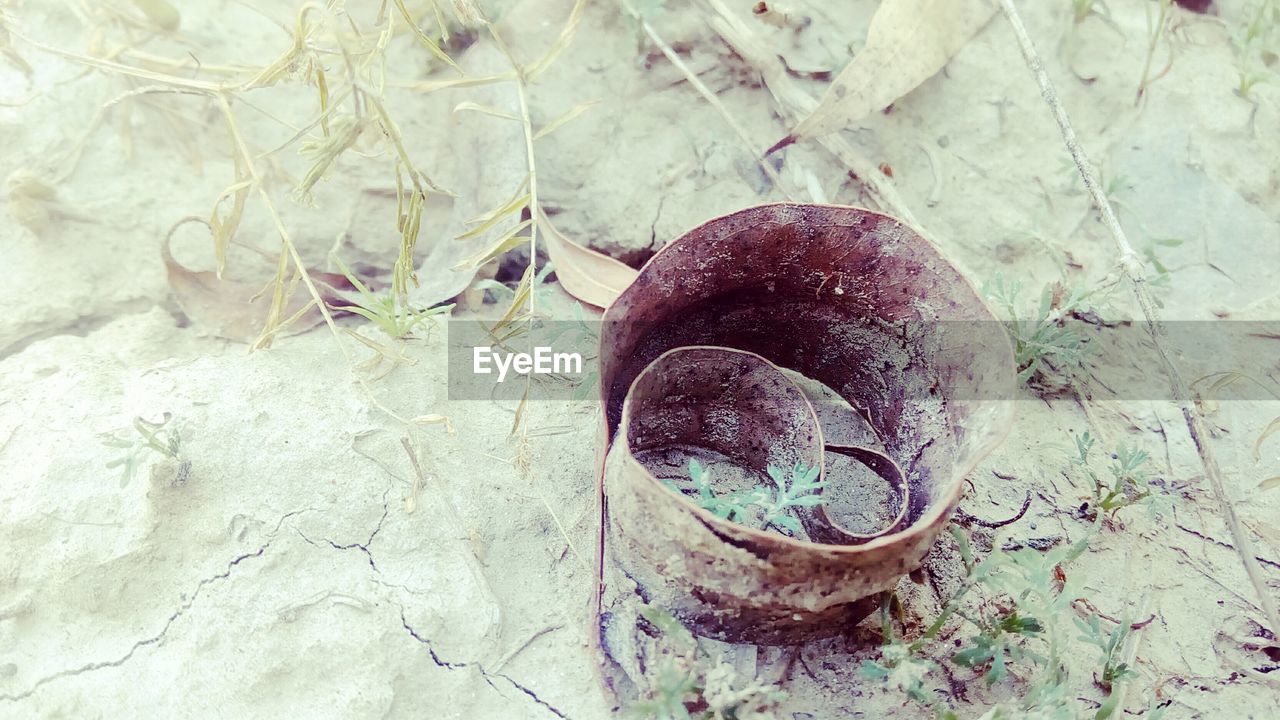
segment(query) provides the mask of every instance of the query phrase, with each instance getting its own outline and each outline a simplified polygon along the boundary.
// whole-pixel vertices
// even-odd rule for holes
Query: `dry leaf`
[[[539,228],[542,232],[545,248],[555,269],[556,277],[567,292],[579,300],[601,308],[607,307],[638,276],[638,271],[617,260],[577,244],[568,239],[553,226],[546,214],[539,209]]]
[[[1257,490],[1262,491],[1269,491],[1280,487],[1280,476],[1274,476],[1263,481],[1258,485]]]
[[[893,218],[857,208],[781,203],[754,207],[711,220],[661,248],[604,313],[598,350],[606,465],[599,489],[607,516],[601,541],[651,603],[674,613],[693,633],[731,642],[792,644],[839,633],[874,609],[876,593],[893,587],[904,573],[918,566],[959,502],[964,480],[976,463],[1002,439],[1012,424],[1012,403],[988,401],[1013,397],[1014,357],[1006,335],[972,287],[932,244]],[[785,376],[759,383],[770,392],[741,392],[743,410],[733,421],[719,421],[726,394],[710,381],[695,385],[719,405],[697,409],[682,384],[699,378],[686,368],[654,374],[670,358],[695,346],[743,351],[829,387],[868,424],[885,450],[855,458],[884,480],[894,463],[911,468],[914,483],[901,524],[889,513],[879,537],[867,544],[818,544],[729,521],[686,501],[659,480],[644,454],[664,447],[709,449],[743,469],[766,467],[774,442],[753,428],[782,408],[776,391],[787,383]],[[851,412],[836,410],[831,420],[795,424],[793,438],[828,443]],[[651,425],[640,410],[657,402],[672,411]],[[732,390],[740,374],[712,373]],[[697,558],[669,573],[670,558]],[[712,439],[699,434],[708,426],[725,430]],[[799,414],[817,410],[800,396]]]
[[[918,86],[939,71],[993,16],[996,5],[990,0],[884,0],[871,21],[866,45],[844,69],[829,88],[816,109],[796,126],[789,136],[774,147],[780,147],[799,140],[818,137],[841,130],[849,123],[883,109]]]
[[[170,246],[173,232],[162,242],[161,251],[169,284],[180,307],[190,320],[214,335],[239,342],[252,343],[260,338],[271,308],[270,298],[258,296],[263,294],[265,283],[219,278],[215,271],[192,271],[181,264],[173,257]],[[303,284],[295,282],[289,285],[289,298],[281,317],[289,321],[275,335],[289,335],[306,331],[322,322],[322,316]],[[330,273],[310,271],[310,275],[327,304],[341,301],[347,305],[338,289],[353,289],[344,277]],[[196,222],[206,223],[203,219],[191,219]]]

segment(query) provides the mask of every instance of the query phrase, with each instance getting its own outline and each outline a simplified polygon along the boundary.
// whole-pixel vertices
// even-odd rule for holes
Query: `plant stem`
[[[629,0],[620,0],[622,7],[640,26],[649,39],[662,53],[673,66],[683,74],[686,80],[714,109],[718,111],[743,144],[749,154],[778,190],[791,201],[795,200],[786,189],[776,171],[768,159],[759,155],[755,149],[757,145],[719,99],[683,61],[679,56],[657,33],[640,12],[636,10]]]
[[[1140,101],[1149,81],[1150,70],[1155,50],[1168,18],[1168,14],[1171,0],[1156,0],[1160,6],[1159,12],[1154,27],[1152,27],[1144,63],[1143,71],[1137,93],[1136,101]]]

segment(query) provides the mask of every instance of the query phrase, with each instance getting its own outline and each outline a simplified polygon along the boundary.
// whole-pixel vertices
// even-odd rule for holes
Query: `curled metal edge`
[[[856,545],[824,545],[797,540],[740,526],[733,527],[722,539],[737,545],[754,545],[762,541],[779,544],[790,551],[808,552],[833,560],[846,559],[852,566],[894,568],[896,578],[917,567],[958,504],[962,489],[962,480],[978,462],[1001,442],[1011,426],[1011,413],[1007,412],[993,419],[994,425],[979,444],[971,447],[963,462],[957,463],[939,492],[919,516],[897,529]],[[989,318],[995,317],[975,289],[928,239],[890,216],[863,209],[844,206],[777,203],[753,207],[708,221],[659,250],[641,270],[641,275],[686,243],[700,241],[704,234],[713,234],[718,224],[752,215],[760,215],[768,221],[776,214],[815,212],[845,213],[860,216],[864,225],[869,218],[877,229],[887,227],[917,246],[911,250],[933,261],[952,275],[948,280],[968,295],[965,302]],[[612,378],[605,353],[606,337],[602,333],[600,391],[604,410],[598,438],[597,471],[598,504],[601,522],[597,548],[599,574],[594,603],[597,631],[590,634],[597,649],[603,649],[598,629],[603,608],[605,548],[609,508],[605,488],[606,463],[613,440],[609,418]],[[623,320],[626,312],[619,309],[627,295],[626,291],[605,312],[605,326]],[[1003,342],[1009,386],[1013,384],[1013,350],[1006,337]],[[865,598],[857,604],[866,607]]]

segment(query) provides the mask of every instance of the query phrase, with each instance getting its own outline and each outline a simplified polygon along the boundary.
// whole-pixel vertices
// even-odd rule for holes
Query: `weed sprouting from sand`
[[[1083,309],[1086,295],[1080,288],[1073,288],[1068,292],[1055,292],[1055,286],[1046,285],[1042,291],[1035,315],[1028,319],[1019,319],[1022,313],[1020,296],[1022,285],[1017,279],[1006,283],[1002,275],[997,274],[994,279],[984,284],[982,290],[985,296],[1003,306],[1010,319],[1005,327],[1014,345],[1016,366],[1019,380],[1029,383],[1038,376],[1058,372],[1069,376],[1078,370],[1086,353],[1086,345],[1083,338],[1064,322],[1073,311]]]
[[[123,450],[123,454],[107,463],[106,467],[110,469],[120,467],[121,473],[119,487],[124,488],[132,481],[138,469],[151,454],[181,460],[181,437],[177,430],[169,424],[172,418],[169,413],[165,413],[160,421],[156,422],[149,421],[141,417],[135,417],[131,426],[132,433],[125,431],[122,438],[121,433],[106,433],[101,436],[104,445]]]
[[[1173,62],[1172,49],[1170,47],[1168,63],[1165,67],[1153,76],[1152,71],[1152,65],[1159,43],[1167,36],[1172,12],[1173,0],[1152,0],[1143,4],[1146,12],[1148,35],[1142,74],[1137,90],[1136,98],[1139,102],[1151,83],[1163,76],[1170,68]],[[1152,3],[1157,6],[1153,12]]]
[[[1090,457],[1097,440],[1087,430],[1076,438],[1077,455],[1071,462],[1090,481],[1092,496],[1088,500],[1087,515],[1091,517],[1103,516],[1114,517],[1121,509],[1145,503],[1152,514],[1160,514],[1167,508],[1163,496],[1153,487],[1147,466],[1150,459],[1148,452],[1125,445],[1118,446],[1110,454],[1110,463],[1105,476],[1093,469],[1090,463]]]
[[[1024,684],[1019,697],[990,709],[984,718],[1040,717],[1074,719],[1066,660],[1071,640],[1069,626],[1063,620],[1073,601],[1083,593],[1080,579],[1068,576],[1062,568],[1083,554],[1096,532],[1096,524],[1082,540],[1044,552],[1026,548],[1010,551],[997,550],[978,562],[962,529],[951,527],[967,573],[962,585],[945,604],[937,619],[912,642],[895,636],[887,602],[881,613],[886,641],[879,660],[866,660],[860,668],[864,677],[879,680],[929,708],[939,720],[954,720],[959,717],[935,685],[940,661],[975,672],[989,685],[1012,682],[1015,676]],[[972,631],[957,647],[941,640],[942,631],[954,616],[965,620]],[[980,587],[988,599],[971,600],[969,596]]]
[[[1134,675],[1134,671],[1122,659],[1121,652],[1133,630],[1132,623],[1127,619],[1123,619],[1109,631],[1104,630],[1099,615],[1090,615],[1087,619],[1075,617],[1074,622],[1080,632],[1079,640],[1095,646],[1100,652],[1101,670],[1096,681],[1102,688],[1118,698],[1112,691],[1119,682]]]
[[[1099,535],[1105,519],[1121,509],[1139,504],[1155,505],[1157,495],[1148,479],[1148,453],[1121,445],[1112,455],[1106,478],[1088,465],[1096,440],[1086,431],[1077,440],[1077,454],[1071,463],[1093,483],[1093,512],[1086,516],[1090,523],[1080,540],[1041,551],[1026,547],[1010,550],[995,550],[979,561],[964,530],[954,524],[950,530],[966,574],[959,588],[947,599],[935,620],[910,641],[895,634],[888,597],[881,611],[883,644],[878,660],[865,660],[861,669],[864,677],[880,681],[928,708],[939,720],[958,720],[939,678],[944,663],[976,673],[986,685],[1011,684],[1019,689],[1016,698],[989,709],[982,719],[1031,717],[1070,720],[1087,717],[1104,720],[1117,714],[1123,684],[1136,675],[1125,659],[1125,651],[1137,626],[1124,619],[1117,621],[1098,614],[1085,589],[1084,578],[1069,569]],[[1080,643],[1097,649],[1098,661],[1092,681],[1106,696],[1086,717],[1073,705],[1080,692],[1069,673],[1066,660],[1078,653]],[[949,631],[957,618],[963,623]],[[1089,614],[1076,615],[1084,607]],[[960,631],[968,634],[955,640]]]
[[[1275,67],[1280,57],[1280,4],[1273,0],[1259,0],[1248,14],[1248,22],[1233,33],[1232,42],[1235,54],[1238,77],[1236,93],[1249,100],[1253,87],[1274,77]]]
[[[689,459],[688,471],[693,493],[692,498],[704,509],[721,518],[766,529],[772,528],[798,535],[803,529],[793,514],[795,508],[820,506],[825,500],[819,492],[826,483],[817,480],[821,469],[798,463],[788,470],[769,465],[766,471],[775,484],[774,488],[759,486],[718,495],[711,483],[710,470],[695,459]],[[673,481],[666,481],[667,486],[678,492],[685,492]]]
[[[350,305],[343,305],[341,309],[369,320],[385,335],[393,341],[402,342],[414,335],[437,316],[449,313],[455,305],[449,304],[425,309],[413,306],[406,296],[393,292],[374,293],[336,255],[332,255],[332,260],[346,279],[355,287],[358,295]],[[346,334],[376,353],[357,367],[370,372],[385,361],[390,361],[387,369],[377,377],[382,377],[401,364],[413,365],[414,361],[403,353],[398,346],[389,345],[347,328],[342,328]]]
[[[353,273],[349,267],[334,254],[333,260],[343,275],[356,289],[359,295],[352,305],[342,309],[369,320],[387,336],[396,340],[408,338],[434,317],[450,312],[454,306],[450,304],[424,309],[413,306],[408,300],[393,292],[374,293]]]
[[[629,715],[636,720],[765,720],[775,717],[773,710],[788,694],[774,686],[754,678],[745,684],[739,682],[733,667],[711,656],[691,633],[670,613],[656,606],[646,605],[640,611],[642,616],[666,641],[667,647],[649,677],[649,687],[645,697],[629,708]]]

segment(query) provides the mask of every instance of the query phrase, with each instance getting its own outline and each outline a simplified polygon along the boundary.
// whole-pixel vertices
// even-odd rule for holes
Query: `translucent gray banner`
[[[1012,382],[965,382],[958,378],[938,378],[939,385],[959,389],[959,400],[1033,400],[1043,393],[1079,392],[1098,400],[1172,400],[1172,390],[1145,324],[1138,322],[1105,322],[1073,318],[1049,325],[1031,322],[1001,323],[1015,355],[1017,378]],[[599,401],[598,370],[603,323],[592,320],[546,320],[499,325],[494,321],[452,319],[446,323],[448,342],[448,397],[458,400],[559,401]],[[1182,321],[1166,323],[1165,345],[1193,390],[1218,401],[1263,401],[1280,399],[1280,321]],[[991,333],[993,323],[913,322],[875,329],[889,338],[931,339],[935,354],[966,343],[967,339],[1000,337]],[[748,350],[777,361],[779,354],[768,339],[745,331],[733,338],[732,347]],[[991,353],[994,360],[1010,351],[999,342],[976,350]],[[679,344],[702,344],[696,336],[689,336]],[[815,337],[817,347],[829,340]],[[1025,392],[1026,384],[1041,392]]]

